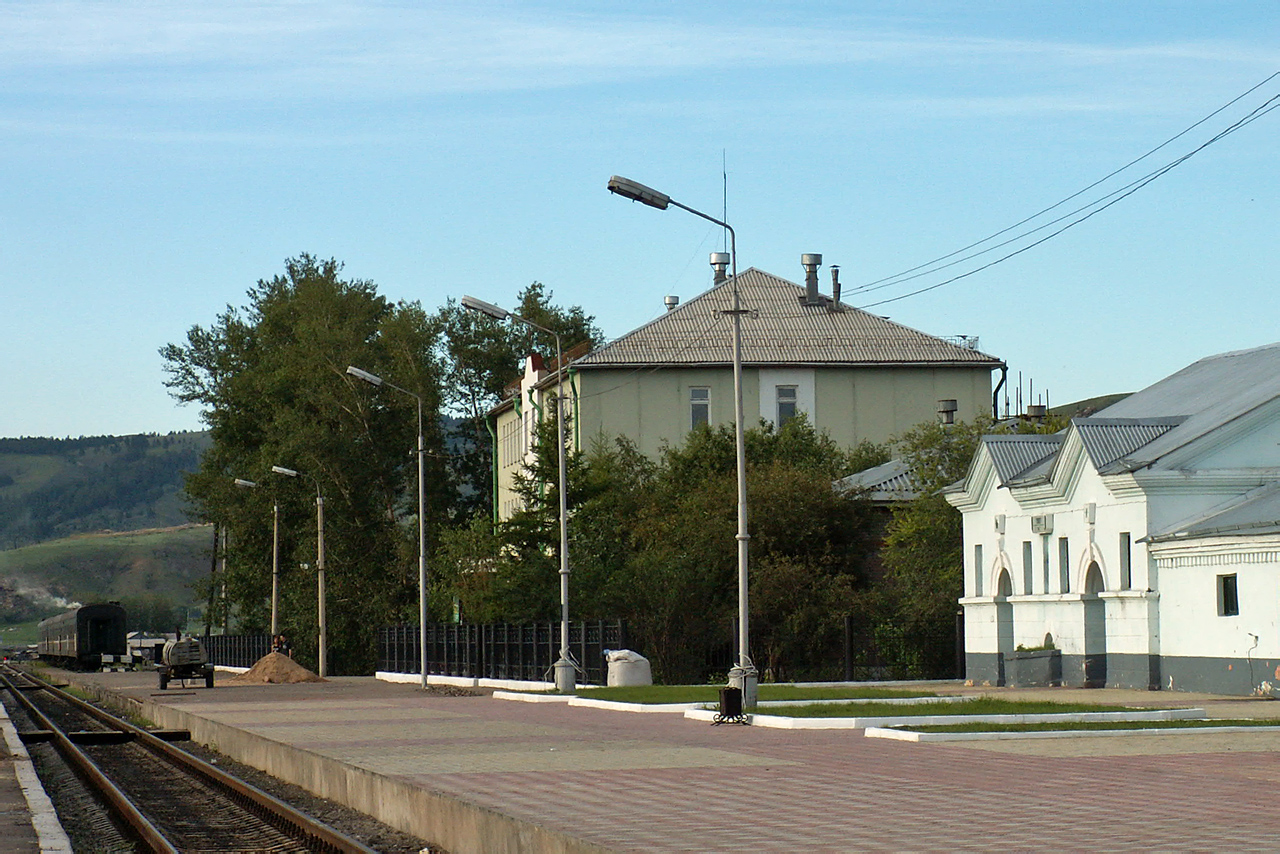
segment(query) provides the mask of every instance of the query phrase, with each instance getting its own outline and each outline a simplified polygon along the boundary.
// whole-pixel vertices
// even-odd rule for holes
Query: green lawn
[[[607,687],[578,689],[578,696],[594,699],[643,704],[694,703],[719,703],[719,685],[654,685],[645,686]],[[758,699],[762,701],[806,701],[836,699],[859,700],[935,696],[930,692],[872,687],[799,687],[788,685],[759,685]]]
[[[895,728],[924,733],[1023,732],[1159,729],[1174,729],[1237,726],[1246,727],[1271,727],[1280,726],[1280,720],[1199,720],[1075,722],[1061,722],[1026,724],[995,724],[969,723],[950,725],[898,727]]]
[[[905,706],[853,702],[838,704],[784,706],[758,709],[756,713],[789,717],[887,717],[942,715],[1002,715],[1025,714],[1058,714],[1092,712],[1133,711],[1130,707],[1075,703],[1064,703],[1044,701],[1020,701],[981,697],[959,702],[929,702]]]

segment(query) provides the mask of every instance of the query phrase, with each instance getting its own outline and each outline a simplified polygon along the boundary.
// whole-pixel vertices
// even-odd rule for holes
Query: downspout
[[[491,457],[491,493],[492,517],[495,525],[499,522],[499,449],[497,435],[494,424],[487,415],[484,417],[485,425],[490,435],[492,452]]]
[[[581,425],[579,403],[579,393],[577,385],[578,370],[570,367],[567,372],[572,399],[572,410],[574,437],[574,450],[580,452],[582,448],[581,439]]]
[[[1001,363],[1000,367],[1001,373],[1001,378],[992,395],[993,417],[993,421],[999,421],[999,395],[1006,382],[1008,369],[1007,364]]]
[[[543,409],[534,395],[536,389],[530,388],[528,394],[530,403],[534,408],[537,415],[537,421],[539,425],[543,419]],[[539,498],[544,500],[547,484],[544,482],[539,484]]]

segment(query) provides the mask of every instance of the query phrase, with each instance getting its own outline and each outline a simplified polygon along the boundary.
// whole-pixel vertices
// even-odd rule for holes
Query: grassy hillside
[[[175,528],[104,534],[78,535],[0,552],[0,624],[21,622],[63,611],[70,603],[114,600],[137,603],[163,601],[178,607],[197,603],[196,582],[209,574],[213,527],[189,525]]]
[[[188,521],[180,492],[185,472],[194,470],[209,441],[207,433],[177,433],[164,436],[147,435],[91,437],[76,439],[21,438],[0,440],[0,549],[10,549],[80,533],[178,526]]]

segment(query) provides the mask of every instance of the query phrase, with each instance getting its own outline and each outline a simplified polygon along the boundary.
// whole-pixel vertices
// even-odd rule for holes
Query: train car
[[[124,657],[127,653],[124,609],[117,603],[101,603],[82,606],[38,623],[39,637],[37,648],[40,658],[63,666],[85,669],[97,669],[103,663],[103,656]]]

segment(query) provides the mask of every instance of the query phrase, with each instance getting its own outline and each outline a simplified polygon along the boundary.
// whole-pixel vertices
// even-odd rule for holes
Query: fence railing
[[[271,650],[271,639],[269,634],[253,635],[205,635],[200,638],[210,662],[216,665],[232,667],[251,667]]]
[[[427,673],[436,675],[529,681],[552,681],[551,667],[559,657],[559,623],[537,623],[529,625],[490,624],[430,624],[427,628]],[[603,656],[604,650],[627,647],[626,625],[620,621],[592,621],[570,623],[569,648],[585,672],[577,681],[602,685],[606,682],[607,670]],[[387,672],[421,673],[418,625],[399,625],[382,629],[378,633],[378,670]]]

